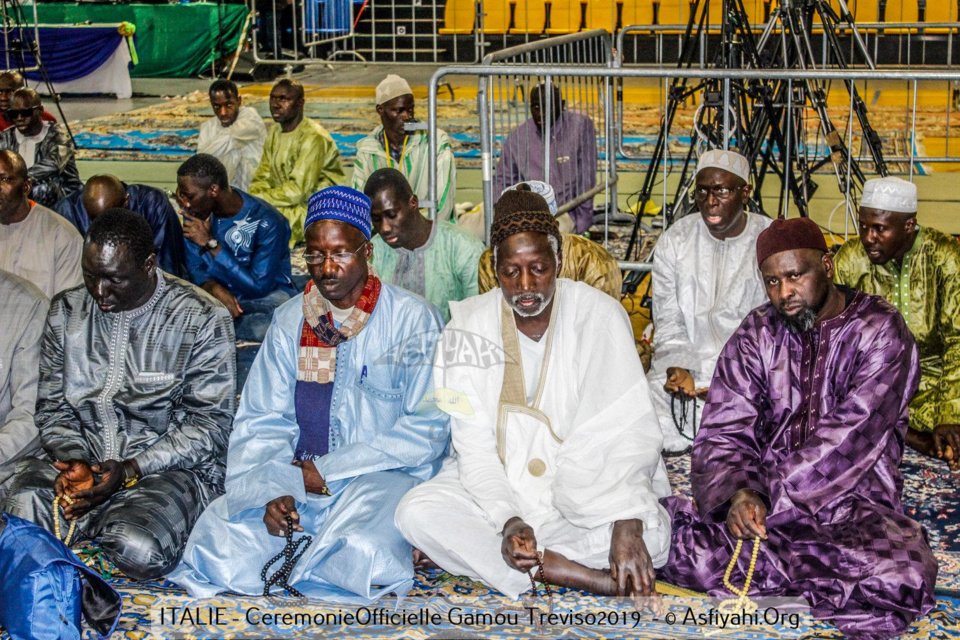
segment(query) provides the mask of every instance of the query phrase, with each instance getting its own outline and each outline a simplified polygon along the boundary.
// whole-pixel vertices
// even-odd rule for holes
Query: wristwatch
[[[205,245],[205,249],[208,251],[213,251],[219,247],[219,242],[215,238],[211,238]]]
[[[131,460],[124,460],[122,464],[124,472],[123,488],[128,489],[136,485],[140,478],[140,476],[137,472],[136,467]]]

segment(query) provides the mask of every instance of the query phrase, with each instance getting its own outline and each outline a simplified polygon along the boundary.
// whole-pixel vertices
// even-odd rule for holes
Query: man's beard
[[[813,328],[816,322],[817,316],[817,312],[810,307],[804,304],[802,309],[797,313],[793,315],[786,315],[781,305],[778,310],[782,320],[789,330],[794,333],[803,333]]]
[[[538,293],[532,294],[518,294],[511,297],[509,302],[511,307],[518,316],[525,317],[535,317],[542,313],[552,300],[552,295],[548,298],[542,294]],[[524,298],[532,298],[538,301],[537,307],[529,308],[524,308],[519,306],[519,301]]]

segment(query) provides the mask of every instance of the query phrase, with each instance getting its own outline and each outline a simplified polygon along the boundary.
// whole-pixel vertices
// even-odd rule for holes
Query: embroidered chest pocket
[[[371,397],[383,401],[399,401],[402,397],[402,389],[382,386],[373,383],[368,376],[362,376],[356,380],[356,386]]]

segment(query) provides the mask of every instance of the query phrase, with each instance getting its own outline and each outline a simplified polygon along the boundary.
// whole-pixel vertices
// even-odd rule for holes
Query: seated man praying
[[[859,209],[859,237],[849,241],[838,252],[835,261],[837,282],[883,297],[900,310],[918,345],[921,372],[919,388],[910,405],[910,425],[906,435],[906,444],[921,453],[943,459],[953,470],[960,470],[960,245],[954,237],[935,229],[917,223],[917,186],[894,176],[866,181]]]
[[[62,199],[55,205],[54,210],[74,225],[81,235],[85,235],[92,221],[106,210],[119,207],[133,211],[146,219],[153,231],[158,267],[168,274],[180,277],[185,276],[184,238],[181,223],[165,192],[160,189],[142,184],[126,184],[114,175],[102,174],[89,178],[82,189]]]
[[[7,512],[55,531],[54,498],[60,496],[61,529],[67,534],[67,522],[76,522],[74,541],[99,538],[104,555],[132,580],[158,579],[177,564],[193,524],[209,501],[222,492],[225,456],[236,401],[234,331],[227,311],[195,286],[157,271],[152,230],[144,218],[128,210],[110,209],[92,222],[83,247],[83,286],[67,290],[53,299],[41,342],[40,371],[35,420],[47,459],[26,459],[18,469],[5,506]]]
[[[485,246],[469,232],[443,219],[432,221],[420,214],[418,199],[404,175],[396,169],[384,168],[374,172],[367,181],[363,192],[371,199],[373,224],[377,234],[373,239],[373,265],[381,279],[424,297],[438,308],[445,321],[449,321],[449,303],[478,294],[477,281],[478,259]]]
[[[368,269],[372,228],[369,198],[347,187],[330,187],[311,196],[306,222],[306,261],[312,278],[304,292],[279,307],[245,385],[230,444],[226,494],[205,512],[189,540],[182,563],[169,578],[201,598],[225,591],[259,596],[265,590],[261,572],[267,562],[284,548],[288,517],[296,531],[314,538],[290,574],[288,584],[307,596],[337,601],[369,602],[393,591],[403,596],[413,584],[412,549],[393,524],[394,510],[404,493],[435,473],[449,442],[448,421],[432,399],[430,364],[442,322],[434,306],[381,280]]]
[[[508,191],[497,202],[491,240],[500,288],[451,305],[451,321],[443,332],[434,367],[435,393],[450,416],[455,456],[448,459],[438,477],[409,492],[398,508],[396,520],[406,539],[445,571],[478,579],[514,599],[531,586],[527,572],[542,563],[539,580],[605,595],[654,596],[655,571],[668,558],[670,531],[669,516],[657,500],[671,493],[661,454],[661,436],[627,315],[618,301],[585,284],[556,277],[562,262],[558,225],[542,197],[529,191]]]
[[[836,625],[848,638],[883,639],[900,636],[915,619],[933,609],[937,564],[922,527],[903,513],[901,463],[910,401],[918,385],[917,347],[900,313],[882,298],[832,284],[834,265],[819,227],[807,217],[776,221],[757,238],[757,258],[769,302],[749,313],[720,355],[692,453],[691,477],[694,501],[674,496],[663,501],[674,519],[670,559],[661,572],[666,581],[719,596],[729,596],[723,577],[737,540],[756,540],[760,547],[750,590],[750,596],[806,598],[814,616]],[[752,555],[744,549],[731,579],[741,585]]]
[[[226,168],[219,160],[209,154],[197,154],[182,164],[177,171],[177,200],[182,209],[186,242],[187,271],[190,280],[219,300],[234,318],[237,339],[258,342],[263,340],[276,308],[296,292],[292,281],[289,245],[290,227],[286,219],[270,204],[229,185]]]

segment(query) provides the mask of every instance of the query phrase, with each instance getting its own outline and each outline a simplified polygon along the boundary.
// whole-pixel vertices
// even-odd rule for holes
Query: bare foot
[[[413,561],[415,570],[424,571],[439,569],[441,568],[433,562],[428,556],[418,549],[413,549]]]

